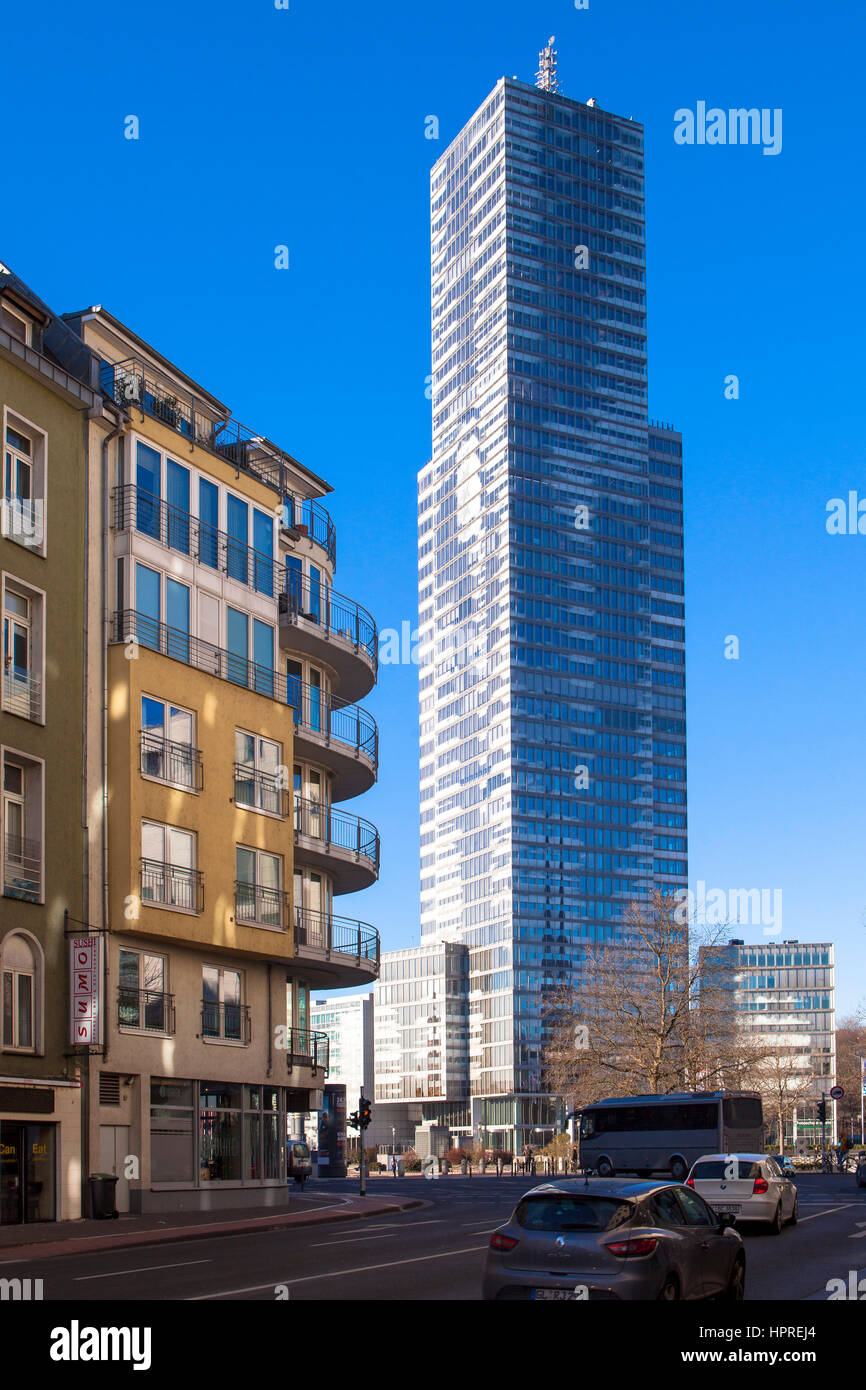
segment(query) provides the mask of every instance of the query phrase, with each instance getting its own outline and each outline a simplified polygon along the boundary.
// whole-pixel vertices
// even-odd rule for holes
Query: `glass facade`
[[[588,943],[615,939],[628,905],[660,886],[671,892],[687,885],[681,440],[675,430],[650,423],[647,412],[643,136],[640,124],[504,78],[435,166],[431,175],[433,452],[419,479],[421,937],[456,933],[469,950],[469,1094],[473,1097],[540,1097],[544,992],[577,978]],[[519,1106],[508,1109],[520,1142],[532,1126]]]

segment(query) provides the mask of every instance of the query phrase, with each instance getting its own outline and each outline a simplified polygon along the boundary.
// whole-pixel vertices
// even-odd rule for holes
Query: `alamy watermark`
[[[679,889],[675,895],[678,900],[673,919],[679,924],[692,923],[711,926],[739,925],[761,927],[764,935],[778,935],[782,929],[782,888],[708,888],[705,881],[699,880],[694,891],[690,889]]]
[[[680,107],[674,114],[674,141],[680,145],[762,145],[762,154],[775,156],[782,152],[782,109],[733,108],[726,110],[714,107],[708,108],[706,101],[697,101],[695,110]]]

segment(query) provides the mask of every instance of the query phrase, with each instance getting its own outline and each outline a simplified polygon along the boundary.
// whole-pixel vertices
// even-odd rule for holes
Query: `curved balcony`
[[[315,988],[336,988],[373,982],[379,974],[380,942],[378,931],[370,925],[356,920],[306,909],[296,906],[294,910],[294,935],[295,957],[304,962],[305,974]]]
[[[333,798],[339,801],[350,799],[369,789],[376,782],[378,762],[378,728],[375,720],[365,709],[324,693],[321,689],[290,676],[286,680],[286,698],[294,713],[294,755],[323,763],[334,775],[332,790]]]
[[[308,539],[322,548],[333,568],[336,564],[336,530],[330,515],[320,503],[312,499],[299,498],[292,495],[285,495],[283,499],[283,513],[281,523],[282,530],[287,533],[293,541]]]
[[[321,580],[313,581],[295,570],[286,570],[279,605],[281,645],[286,650],[324,661],[334,670],[342,698],[355,700],[368,693],[375,683],[378,669],[378,636],[375,622],[369,613],[353,600],[337,592]]]
[[[369,822],[357,816],[316,801],[296,797],[294,804],[295,861],[326,871],[332,876],[335,894],[350,893],[369,886],[378,878],[380,849],[378,829]]]

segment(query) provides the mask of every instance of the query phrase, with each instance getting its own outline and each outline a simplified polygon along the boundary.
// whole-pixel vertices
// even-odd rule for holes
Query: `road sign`
[[[830,1097],[835,1100],[841,1099],[844,1095],[844,1087],[837,1085],[831,1088],[829,1092]]]

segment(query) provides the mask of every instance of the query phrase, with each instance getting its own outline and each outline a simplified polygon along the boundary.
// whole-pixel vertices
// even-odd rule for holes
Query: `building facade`
[[[373,1099],[374,1077],[374,1038],[373,994],[329,999],[315,999],[311,1011],[311,1026],[329,1039],[329,1084],[341,1084],[346,1086],[347,1107],[350,1113],[357,1109],[358,1099],[361,1094]]]
[[[90,840],[91,924],[104,942],[104,1035],[89,1056],[84,1149],[89,1169],[116,1173],[118,1208],[130,1212],[283,1203],[286,1199],[285,1138],[320,1101],[328,1066],[327,1039],[311,1027],[310,991],[370,982],[377,974],[379,945],[376,929],[334,912],[334,898],[375,881],[380,853],[375,827],[335,805],[373,785],[379,756],[375,720],[353,702],[376,682],[377,634],[369,614],[333,591],[336,531],[320,499],[330,487],[278,446],[234,421],[228,407],[99,305],[66,318],[96,360],[105,417],[91,425],[88,665],[93,742],[87,768],[87,803],[104,809]]]
[[[0,1225],[69,1219],[81,1216],[81,1068],[71,1049],[68,985],[70,972],[68,934],[88,915],[84,875],[87,809],[82,800],[84,704],[85,511],[87,419],[98,394],[91,388],[88,358],[64,323],[11,271],[0,264],[0,427],[2,431],[2,524],[0,528],[0,607],[2,611],[2,688],[0,692],[0,879],[0,968],[2,1019],[0,1040]]]
[[[822,1095],[827,1095],[836,1081],[835,958],[834,943],[790,940],[752,944],[734,938],[725,945],[711,948],[715,957],[730,970],[733,1010],[745,1038],[767,1045],[775,1060],[766,1070],[764,1093],[765,1118],[773,1141],[778,1143],[778,1122],[775,1095],[780,1085],[786,1085],[791,1097],[785,1118],[785,1145],[820,1147],[822,1133],[817,1108]],[[826,1138],[836,1142],[835,1103],[828,1099]]]
[[[420,700],[421,937],[458,936],[468,950],[469,1065],[462,1102],[490,1144],[518,1148],[553,1130],[557,1116],[542,1076],[546,993],[579,979],[587,946],[615,939],[626,908],[656,888],[673,893],[687,884],[682,449],[678,432],[649,420],[647,406],[643,131],[639,122],[503,77],[434,166],[431,177],[433,450],[418,480]]]

